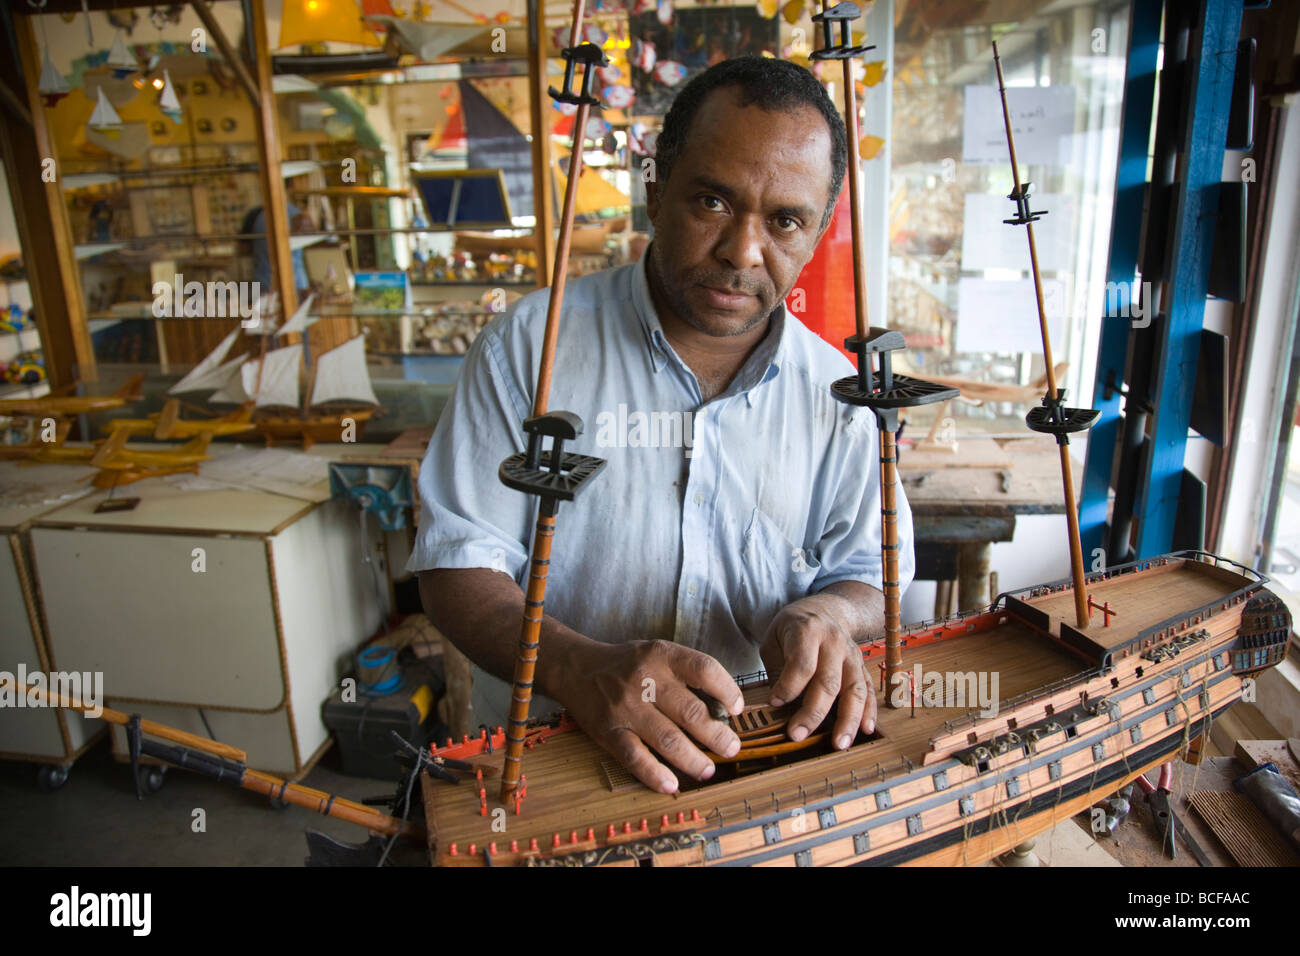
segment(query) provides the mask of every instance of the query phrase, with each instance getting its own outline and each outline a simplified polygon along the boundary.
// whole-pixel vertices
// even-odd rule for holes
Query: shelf
[[[397,318],[404,317],[427,318],[461,318],[471,316],[495,316],[502,313],[487,309],[477,310],[437,311],[431,309],[419,310],[414,309],[348,309],[344,311],[308,312],[309,316],[320,319],[335,318]]]
[[[23,352],[40,351],[41,345],[38,329],[33,328],[16,331],[0,332],[0,363],[7,363]]]
[[[39,398],[49,394],[48,382],[43,381],[32,385],[4,383],[0,385],[0,399],[9,398]]]
[[[502,281],[489,279],[464,281],[460,280],[416,280],[412,279],[411,286],[446,287],[482,287],[493,288],[497,287],[510,288],[537,288],[535,281]]]

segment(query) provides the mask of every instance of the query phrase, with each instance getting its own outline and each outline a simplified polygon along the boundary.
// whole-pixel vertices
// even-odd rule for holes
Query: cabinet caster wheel
[[[166,767],[160,766],[141,766],[138,770],[138,777],[142,792],[151,793],[157,793],[162,789],[165,779]]]
[[[39,767],[37,779],[39,789],[44,792],[52,792],[61,788],[67,781],[69,774],[69,768],[64,766],[46,764]]]

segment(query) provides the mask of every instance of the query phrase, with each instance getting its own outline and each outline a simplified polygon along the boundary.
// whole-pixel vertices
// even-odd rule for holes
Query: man
[[[773,702],[800,700],[789,735],[802,740],[836,707],[831,739],[841,750],[876,723],[872,684],[856,645],[883,628],[877,434],[872,414],[834,401],[829,384],[852,371],[849,361],[787,314],[782,304],[828,225],[847,164],[844,125],[816,80],[802,68],[774,59],[744,58],[717,64],[685,86],[667,117],[657,147],[657,180],[646,184],[655,237],[641,262],[572,281],[566,287],[549,407],[581,414],[586,432],[567,448],[609,460],[575,502],[559,508],[532,712],[563,704],[580,726],[650,788],[674,794],[680,772],[703,781],[715,772],[706,751],[733,756],[740,742],[725,722],[712,720],[696,688],[738,714],[743,698],[732,676],[765,668],[774,675]],[[438,628],[486,673],[475,673],[475,719],[504,724],[520,628],[536,501],[498,484],[498,462],[525,446],[522,420],[530,415],[549,293],[531,293],[476,338],[419,475],[424,517],[409,568],[419,570],[423,605]],[[900,493],[901,584],[912,578],[911,515]]]

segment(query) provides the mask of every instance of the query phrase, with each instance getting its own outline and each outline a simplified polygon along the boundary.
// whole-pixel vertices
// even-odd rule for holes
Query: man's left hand
[[[832,737],[836,749],[848,749],[860,728],[869,735],[875,728],[877,709],[875,695],[860,648],[853,639],[854,619],[847,597],[824,592],[800,599],[783,608],[772,621],[760,651],[768,674],[780,674],[772,688],[771,701],[776,707],[803,695],[801,705],[788,724],[789,738],[799,742],[819,727],[835,702],[839,701]]]

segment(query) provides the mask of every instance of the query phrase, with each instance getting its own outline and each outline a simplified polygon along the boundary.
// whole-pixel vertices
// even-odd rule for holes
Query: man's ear
[[[647,216],[653,222],[657,217],[659,209],[659,203],[660,197],[658,179],[652,178],[645,182],[647,198],[646,204]]]

